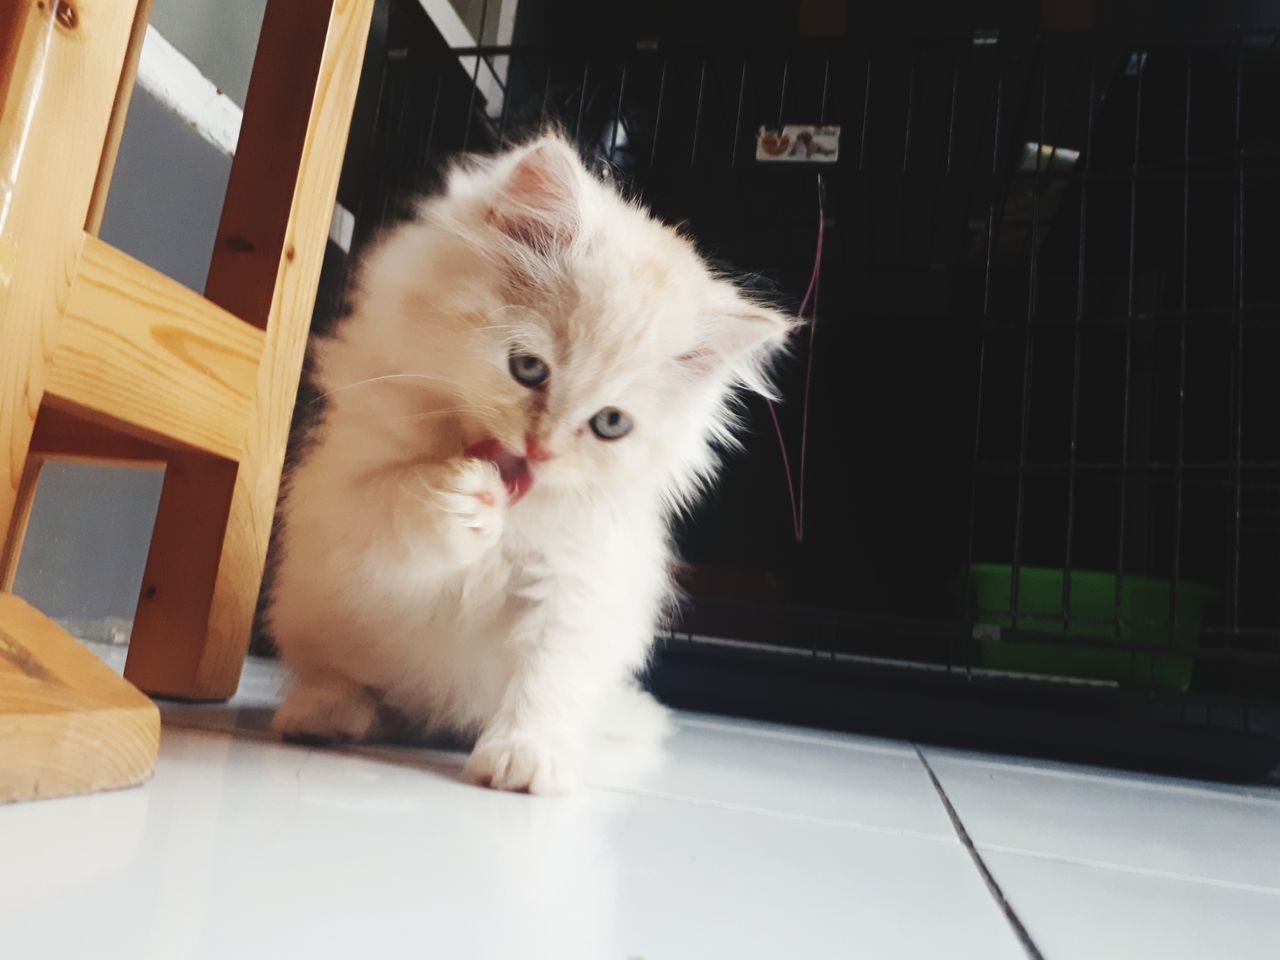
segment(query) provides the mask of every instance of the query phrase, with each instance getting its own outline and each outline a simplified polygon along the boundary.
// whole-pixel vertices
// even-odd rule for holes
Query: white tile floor
[[[141,790],[0,808],[0,956],[28,958],[255,958],[259,957],[628,958],[1025,957],[1027,951],[957,834],[919,752],[910,744],[687,715],[662,756],[612,756],[589,771],[589,790],[572,800],[545,800],[487,792],[461,782],[461,755],[440,750],[378,747],[342,752],[281,745],[262,732],[279,685],[279,673],[256,664],[229,708],[169,707],[156,778]],[[1274,958],[1280,955],[1280,792],[1173,781],[925,748],[922,752],[1015,915],[1045,958]]]

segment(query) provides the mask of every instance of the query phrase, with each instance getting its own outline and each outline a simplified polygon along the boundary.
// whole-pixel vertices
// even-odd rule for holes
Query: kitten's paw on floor
[[[514,732],[494,736],[484,735],[476,745],[467,763],[467,772],[477,783],[497,789],[544,795],[563,795],[573,792],[580,780],[580,758],[575,750],[552,739]]]
[[[365,692],[355,687],[336,684],[322,684],[295,688],[288,696],[285,703],[276,711],[272,723],[272,729],[287,739],[302,741],[355,741],[368,739],[376,733],[379,717],[377,705]]]

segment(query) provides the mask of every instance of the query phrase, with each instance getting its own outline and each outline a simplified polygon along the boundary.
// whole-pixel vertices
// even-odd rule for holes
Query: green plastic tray
[[[980,639],[983,665],[991,669],[1118,682],[1163,690],[1186,692],[1191,680],[1193,660],[1190,656],[1156,655],[1073,642],[1069,637],[1099,639],[1190,653],[1196,648],[1205,607],[1218,591],[1206,584],[1184,581],[1178,583],[1178,624],[1170,622],[1170,581],[1126,574],[1118,612],[1116,606],[1116,576],[1110,573],[1072,570],[1067,624],[1063,614],[1063,570],[1050,568],[1020,567],[1017,627],[1022,630],[1063,636],[1062,641],[1014,639],[1003,636],[1003,628],[1012,626],[1012,569],[1009,565],[975,564],[970,569],[968,582],[975,637]]]

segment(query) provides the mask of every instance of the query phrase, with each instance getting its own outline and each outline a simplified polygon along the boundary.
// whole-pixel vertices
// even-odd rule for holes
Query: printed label
[[[838,161],[840,128],[836,125],[784,125],[780,131],[762,126],[757,132],[756,159],[763,162],[787,162],[832,163]]]

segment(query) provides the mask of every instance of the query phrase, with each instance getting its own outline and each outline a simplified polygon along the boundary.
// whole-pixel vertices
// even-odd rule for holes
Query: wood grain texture
[[[153,772],[159,743],[160,719],[156,706],[116,674],[84,646],[21,599],[6,593],[0,595],[0,802],[61,796],[126,786],[147,780]]]
[[[59,338],[48,367],[46,391],[51,398],[111,417],[165,443],[175,442],[231,459],[239,458],[255,389],[264,334],[176,282],[92,236],[85,238],[79,266],[62,319]]]
[[[58,337],[61,311],[76,273],[89,204],[136,7],[130,0],[79,0],[58,18],[56,3],[28,0],[0,0],[0,21],[6,33],[0,44],[0,243],[0,528],[9,556],[17,551],[12,522],[22,486],[30,438],[45,386],[45,357]]]
[[[206,291],[209,297],[246,320],[265,327],[265,343],[241,454],[205,632],[194,654],[180,645],[195,642],[193,633],[175,639],[147,621],[142,630],[136,622],[126,673],[147,690],[193,699],[223,699],[234,693],[249,642],[279,488],[286,446],[374,0],[270,0],[255,61],[240,139]],[[184,499],[170,498],[168,508],[188,516],[216,495],[221,476],[211,471],[208,488],[192,482]],[[164,554],[156,543],[148,567],[163,578],[178,566],[179,557]],[[166,590],[163,579],[155,580],[157,596]]]

